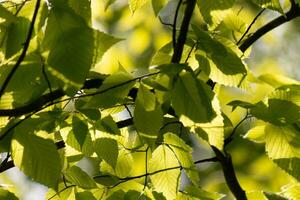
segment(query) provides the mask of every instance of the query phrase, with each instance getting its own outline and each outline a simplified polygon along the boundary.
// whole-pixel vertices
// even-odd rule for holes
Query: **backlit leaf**
[[[52,188],[56,188],[57,186],[61,171],[61,163],[60,158],[55,145],[51,140],[42,138],[35,135],[24,132],[19,132],[14,134],[13,139],[11,145],[12,152],[12,156],[14,163],[24,174],[33,179],[33,180]]]
[[[177,169],[167,170],[150,176],[155,191],[162,192],[164,196],[168,199],[174,199],[176,196],[180,182],[180,170],[178,167]],[[179,164],[173,152],[165,145],[161,145],[153,152],[152,157],[149,163],[149,172],[152,173],[159,170],[164,170],[164,169],[178,166]]]
[[[211,121],[214,117],[215,113],[212,108],[211,101],[214,95],[212,91],[201,81],[195,78],[191,75],[188,72],[179,76],[176,81],[174,87],[172,91],[172,104],[176,112],[179,116],[183,115],[195,122],[207,122]]]

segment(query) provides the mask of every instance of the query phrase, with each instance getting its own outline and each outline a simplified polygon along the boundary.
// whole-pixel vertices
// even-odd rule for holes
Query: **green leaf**
[[[91,1],[89,0],[69,0],[68,2],[70,6],[75,12],[76,14],[80,16],[89,24],[91,24]]]
[[[130,152],[129,151],[122,148],[122,149],[119,150],[118,155],[117,162],[115,168],[105,162],[102,162],[100,166],[101,172],[103,172],[105,174],[112,174],[113,176],[110,175],[107,179],[104,179],[102,178],[101,182],[105,182],[102,184],[112,184],[119,181],[119,180],[114,177],[115,176],[120,178],[124,178],[129,177],[134,166],[133,159],[133,158]],[[106,182],[103,181],[108,181]]]
[[[256,126],[252,128],[245,134],[244,138],[248,139],[255,142],[261,143],[265,142],[265,125],[259,125],[261,126]]]
[[[282,193],[283,191],[284,196],[291,200],[296,200],[300,199],[300,184],[294,183],[296,184],[291,184],[287,185],[282,188]]]
[[[269,99],[268,102],[268,106],[265,104],[261,102],[257,103],[254,107],[250,109],[250,113],[257,118],[280,126],[283,125],[293,124],[294,123],[299,122],[300,116],[300,107],[290,101],[283,100],[277,99]]]
[[[129,7],[132,13],[133,15],[137,9],[138,10],[141,6],[142,7],[146,2],[146,0],[129,0]]]
[[[12,105],[13,103],[13,107],[18,107],[30,102],[32,100],[40,97],[47,88],[47,85],[44,77],[42,73],[42,67],[40,59],[37,55],[33,54],[29,54],[24,61],[19,67],[17,71],[14,74],[5,91],[7,93],[11,93],[13,98]],[[4,67],[0,67],[0,74],[1,72],[0,81],[1,86],[14,65],[9,65]],[[26,74],[26,76],[23,75]]]
[[[158,65],[169,64],[171,61],[172,44],[172,43],[170,42],[168,43],[162,47],[156,52],[152,58],[151,63],[151,65]]]
[[[247,199],[250,200],[267,200],[267,199],[263,193],[262,191],[249,191],[251,192],[246,192]]]
[[[81,99],[77,99],[75,102],[75,106],[76,110],[77,110],[83,114],[90,119],[96,121],[100,119],[101,118],[101,114],[99,110],[98,109],[88,108],[84,108],[84,107],[86,103],[87,102]]]
[[[55,145],[52,140],[42,138],[35,135],[24,132],[18,132],[14,134],[13,139],[11,144],[12,158],[14,160],[14,164],[26,175],[30,177],[35,181],[45,185],[52,188],[56,188],[60,177],[61,169],[62,168],[60,158]]]
[[[210,1],[204,0],[197,0],[197,4],[203,17],[205,21],[210,27],[210,29],[215,29],[230,12],[230,8],[234,5],[235,1],[236,0],[230,0],[222,1],[214,0]]]
[[[210,200],[219,200],[226,196],[222,194],[208,192],[199,187],[193,186],[194,185],[189,185],[184,188],[185,193],[180,193],[179,198],[176,199],[180,200],[178,199],[191,200],[197,199]]]
[[[216,115],[212,107],[211,102],[213,98],[214,94],[213,93],[208,86],[201,81],[195,78],[189,73],[186,73],[179,76],[176,81],[174,87],[172,91],[172,104],[175,111],[179,116],[183,115],[187,117],[191,120],[195,122],[210,122]]]
[[[201,138],[205,140],[211,145],[216,147],[221,150],[223,149],[224,141],[224,119],[222,115],[220,106],[217,97],[215,96],[212,102],[213,108],[216,114],[217,114],[214,119],[210,122],[206,123],[192,123],[183,121],[183,123],[187,125],[185,126],[190,126]]]
[[[67,137],[66,143],[70,146],[86,155],[86,156],[90,156],[94,151],[93,149],[93,145],[90,133],[89,132],[89,131],[87,123],[78,117],[77,116],[73,116],[72,121],[72,129],[69,133]]]
[[[118,38],[117,38],[113,36],[97,30],[94,30],[94,38],[95,44],[94,51],[93,66],[94,66],[99,62],[100,62],[102,57],[107,50],[115,44],[124,39]]]
[[[199,64],[199,68],[213,81],[219,84],[221,84],[225,86],[236,87],[242,87],[244,86],[243,82],[245,78],[246,75],[242,73],[230,74],[226,74],[219,69],[219,67],[217,66],[222,66],[223,65],[216,65],[211,59],[206,56],[201,56],[203,55],[196,54],[196,58]]]
[[[23,46],[28,34],[30,23],[30,21],[26,18],[22,17],[18,17],[16,21],[11,23],[7,29],[7,35],[5,53],[5,58],[9,58],[15,54],[20,50],[24,47]]]
[[[283,9],[282,8],[279,0],[253,0],[253,2],[254,2],[263,8],[266,8],[271,9],[277,11],[282,14],[284,13]]]
[[[75,193],[76,200],[96,200],[96,199],[92,192],[86,191],[82,191],[84,192],[79,192]]]
[[[88,28],[81,27],[71,29],[62,33],[57,40],[57,45],[51,49],[47,62],[51,66],[52,74],[58,74],[57,76],[61,79],[77,87],[80,87],[92,65],[94,44],[93,37],[93,31]]]
[[[112,4],[117,0],[104,0],[105,4],[105,10],[107,10],[111,4]]]
[[[166,5],[167,1],[168,0],[152,0],[152,7],[155,14],[155,16],[157,16],[160,10]]]
[[[147,88],[142,84],[141,84],[139,88],[139,89],[136,100],[136,106],[134,112],[134,123],[136,128],[138,132],[139,133],[146,137],[156,137],[158,134],[163,122],[163,113],[159,104],[156,99],[155,95]]]
[[[270,124],[265,127],[265,134],[266,150],[270,158],[281,168],[299,181],[300,177],[299,170],[300,172],[300,136],[299,131],[295,128],[291,126],[287,126],[283,127],[271,125]]]
[[[285,85],[300,84],[299,81],[297,81],[288,77],[278,74],[272,74],[269,73],[261,75],[258,78],[263,81],[272,86],[275,88],[277,88]]]
[[[0,4],[0,18],[5,19],[7,23],[8,22],[16,22],[14,21],[18,20],[16,16],[12,13],[2,6],[2,4]]]
[[[288,199],[280,195],[273,193],[268,192],[264,192],[264,194],[267,198],[269,200],[288,200]]]
[[[9,190],[5,190],[1,188],[0,189],[0,199],[11,200],[18,200],[18,199],[15,195],[15,194],[8,191]],[[1,13],[1,9],[0,11]]]
[[[226,40],[222,39],[222,42],[212,37],[207,33],[201,30],[197,26],[192,26],[195,33],[197,37],[199,44],[197,48],[204,52],[203,55],[197,55],[196,58],[199,62],[200,66],[211,79],[216,82],[226,85],[231,86],[238,86],[242,81],[247,73],[246,68],[241,59],[239,55],[240,53],[234,45]]]
[[[88,189],[97,188],[97,186],[94,180],[85,172],[80,168],[76,166],[71,166],[66,172],[66,176],[67,180],[71,182],[71,183],[76,185],[84,189]]]
[[[96,127],[97,129],[103,132],[104,132],[115,135],[119,135],[121,134],[119,128],[118,128],[116,123],[110,115],[109,115],[105,117],[98,121],[97,120]]]
[[[187,174],[191,181],[195,184],[199,184],[199,176],[195,165],[193,161],[192,154],[192,149],[188,145],[184,143],[184,141],[174,134],[170,133],[166,133],[165,135],[164,133],[164,143],[168,145],[172,150],[181,166],[185,168],[184,169],[187,173]]]
[[[97,138],[94,145],[95,151],[100,159],[102,159],[112,167],[115,168],[117,163],[118,155],[119,154],[117,141],[113,139],[109,138]]]
[[[124,103],[126,97],[131,89],[135,83],[135,82],[130,74],[123,72],[118,72],[112,75],[111,75],[107,78],[106,78],[101,86],[97,91],[95,95],[93,95],[89,102],[83,107],[86,108],[108,108],[119,103],[121,104]]]
[[[75,187],[66,187],[64,183],[60,183],[58,189],[59,190],[49,189],[48,192],[47,191],[46,195],[45,199],[58,200],[73,200],[75,199],[75,195],[74,191]],[[59,193],[56,191],[60,191]]]
[[[160,146],[156,148],[152,155],[152,157],[149,163],[149,173],[152,173],[156,171],[161,170],[162,172],[151,175],[150,178],[154,188],[156,192],[162,192],[164,196],[168,199],[174,199],[176,196],[180,183],[180,175],[181,173],[179,168],[168,170],[163,171],[164,169],[175,167],[180,165],[179,164],[176,157],[172,151],[165,145],[160,145]]]

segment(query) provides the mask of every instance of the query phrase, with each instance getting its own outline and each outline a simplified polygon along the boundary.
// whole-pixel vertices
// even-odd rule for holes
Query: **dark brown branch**
[[[270,31],[279,26],[291,20],[300,16],[300,9],[299,5],[295,4],[292,4],[292,6],[290,10],[284,15],[281,16],[273,20],[262,27],[260,28],[244,41],[239,47],[239,49],[243,52],[244,52],[255,42],[261,37]]]
[[[236,198],[236,199],[241,200],[247,200],[246,194],[245,192],[240,185],[237,179],[234,169],[232,161],[230,154],[225,153],[225,155],[217,148],[213,146],[211,146],[211,147],[215,153],[218,160],[222,167],[222,168],[226,183],[230,190]]]
[[[196,4],[196,0],[189,0],[188,2],[187,0],[187,5],[185,11],[183,20],[181,26],[179,34],[174,51],[171,61],[173,63],[179,63],[181,59],[183,51],[184,45],[185,44],[188,31],[193,12]]]
[[[244,38],[250,30],[251,28],[259,17],[265,10],[265,8],[263,8],[255,17],[250,24],[242,36],[237,43],[238,46],[240,43]]]
[[[57,90],[52,91],[52,93],[48,93],[40,97],[34,101],[28,104],[27,105],[12,109],[0,109],[0,116],[8,116],[10,117],[23,115],[28,113],[40,110],[43,106],[50,102],[54,102],[53,101],[62,97],[65,95],[65,91],[59,89]]]
[[[24,44],[24,46],[21,54],[17,61],[10,72],[9,73],[2,86],[0,90],[0,101],[2,96],[3,95],[5,90],[8,85],[8,84],[16,71],[25,58],[30,42],[34,30],[34,26],[37,16],[40,5],[40,1],[42,0],[37,0],[34,11],[33,15],[29,29],[26,40]]]
[[[14,167],[14,164],[12,160],[9,161],[1,163],[0,168],[0,173],[1,173],[9,169]]]

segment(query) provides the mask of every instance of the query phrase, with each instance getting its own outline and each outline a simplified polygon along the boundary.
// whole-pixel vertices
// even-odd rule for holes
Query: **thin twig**
[[[192,52],[197,45],[198,43],[198,41],[196,41],[191,48],[188,54],[186,60],[185,58],[185,63],[187,63],[189,58],[190,58]],[[197,48],[196,47],[196,49],[197,49]]]
[[[232,141],[233,137],[240,125],[242,125],[243,122],[249,118],[253,117],[249,115],[247,111],[247,115],[246,113],[245,117],[242,118],[233,129],[230,135],[225,139],[224,144],[225,147]]]
[[[270,31],[279,26],[287,22],[300,16],[300,9],[299,5],[295,4],[296,5],[292,6],[290,10],[286,13],[285,14],[278,17],[260,28],[249,37],[246,39],[244,41],[239,47],[239,49],[243,52],[244,52],[255,42],[261,37]]]
[[[35,8],[32,19],[27,36],[22,52],[15,65],[14,65],[12,69],[5,80],[1,88],[0,93],[0,101],[2,96],[3,95],[6,88],[11,79],[18,68],[25,58],[30,42],[34,29],[34,27],[38,12],[40,5],[40,1],[42,0],[37,0],[35,7]]]
[[[111,188],[115,187],[120,184],[124,183],[131,180],[142,178],[146,176],[149,176],[157,174],[163,172],[176,169],[188,169],[181,166],[173,166],[175,167],[171,167],[163,169],[162,169],[152,172],[150,172],[143,174],[135,176],[128,177],[122,178],[117,177],[120,181],[114,185],[109,188]],[[215,162],[217,161],[215,157],[211,158],[205,159],[195,161],[194,164],[199,164],[205,162]],[[95,179],[100,178],[107,177],[107,175],[101,175],[99,176],[94,176],[93,178]]]
[[[170,26],[173,30],[173,24],[164,22],[160,16],[158,16],[159,21],[160,19],[161,24],[165,25],[166,26]]]
[[[244,38],[250,30],[251,28],[257,20],[261,14],[265,11],[265,8],[263,8],[255,17],[246,30],[242,36],[236,44],[237,45],[241,44],[240,43]]]

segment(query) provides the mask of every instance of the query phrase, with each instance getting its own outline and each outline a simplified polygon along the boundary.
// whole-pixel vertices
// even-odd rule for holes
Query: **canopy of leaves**
[[[74,199],[78,200],[109,199],[157,199],[166,200],[197,199],[214,200],[234,197],[238,199],[299,199],[300,159],[300,82],[279,72],[258,73],[256,55],[266,53],[254,46],[251,54],[252,44],[278,26],[300,16],[300,1],[258,0],[247,1],[191,0],[42,0],[0,0],[0,150],[1,154],[0,173],[0,199],[22,199],[21,189],[6,176],[9,169],[16,167],[30,180],[48,187],[46,199]],[[261,13],[274,11],[279,16],[267,24]],[[277,56],[286,56],[281,51]]]

